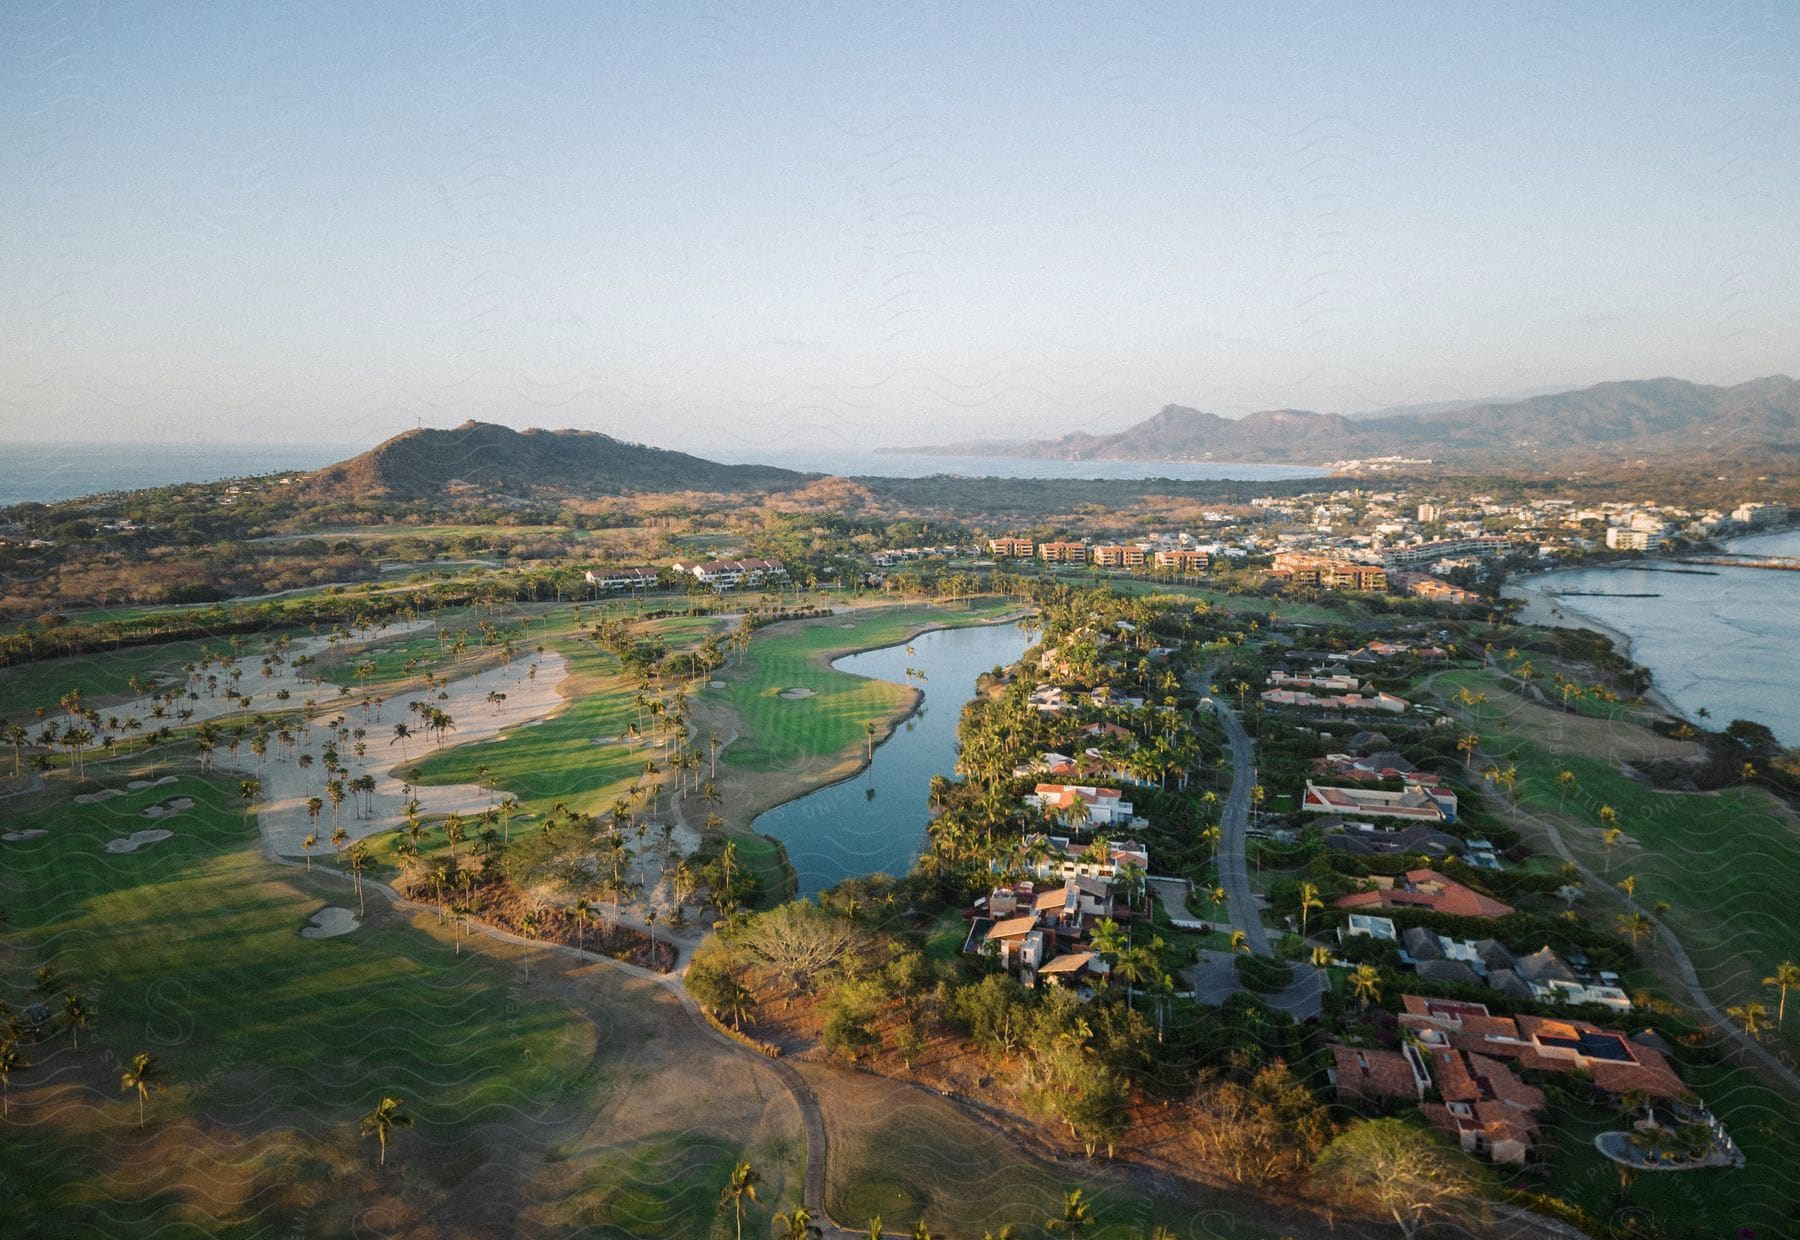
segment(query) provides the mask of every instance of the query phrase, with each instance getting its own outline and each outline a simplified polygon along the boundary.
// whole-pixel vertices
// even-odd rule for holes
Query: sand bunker
[[[109,788],[92,793],[76,795],[73,799],[74,803],[81,804],[92,804],[102,802],[118,796],[126,795],[123,789]]]
[[[717,680],[710,680],[708,683],[708,687],[712,689],[722,689],[726,687],[725,682]]]
[[[790,700],[801,700],[815,696],[815,690],[803,687],[794,687],[781,690],[778,695],[781,699]]]
[[[194,802],[191,797],[181,796],[162,803],[146,807],[140,811],[140,816],[153,819],[169,816],[192,808]]]
[[[128,853],[173,837],[173,832],[165,829],[153,829],[134,832],[128,837],[113,839],[106,844],[105,848],[108,853]]]
[[[360,922],[350,909],[334,906],[328,906],[313,915],[311,923],[300,930],[300,936],[310,939],[321,939],[341,936],[359,928]]]
[[[20,842],[44,837],[49,833],[44,829],[28,829],[19,831],[10,832],[0,835],[0,839],[9,842]]]
[[[167,775],[153,781],[144,779],[132,780],[127,785],[128,790],[137,791],[176,782],[177,777],[173,775]]]

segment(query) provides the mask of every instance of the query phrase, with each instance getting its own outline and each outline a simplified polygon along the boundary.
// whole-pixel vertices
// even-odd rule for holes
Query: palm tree
[[[1783,961],[1772,976],[1763,978],[1762,985],[1775,988],[1779,991],[1777,1029],[1781,1028],[1785,1015],[1785,1002],[1789,990],[1800,986],[1800,966],[1791,961]]]
[[[1654,932],[1654,922],[1641,911],[1634,911],[1617,917],[1618,930],[1629,937],[1635,950],[1640,939]]]
[[[1381,997],[1381,978],[1377,969],[1369,964],[1358,965],[1348,977],[1354,993],[1365,1013],[1371,1004],[1379,1001]]]
[[[1302,939],[1306,936],[1309,911],[1313,909],[1323,909],[1324,905],[1316,885],[1310,882],[1301,884],[1299,896],[1299,906],[1301,917],[1301,931]]]
[[[719,1212],[724,1213],[729,1207],[735,1214],[737,1240],[742,1240],[742,1226],[744,1203],[746,1199],[752,1202],[756,1201],[756,1185],[761,1182],[761,1175],[747,1162],[737,1162],[726,1185],[721,1188],[719,1196]]]
[[[1046,1220],[1045,1228],[1052,1231],[1066,1231],[1072,1235],[1078,1235],[1096,1224],[1091,1204],[1086,1197],[1083,1189],[1076,1188],[1066,1191],[1062,1218]]]
[[[400,1099],[384,1096],[376,1108],[361,1119],[361,1132],[364,1137],[374,1135],[378,1137],[380,1152],[378,1166],[385,1166],[385,1152],[391,1133],[398,1129],[410,1128],[413,1124],[413,1117],[402,1110],[404,1103]]]
[[[1480,747],[1480,738],[1478,734],[1469,733],[1462,736],[1457,743],[1457,748],[1465,754],[1465,769],[1469,768],[1472,764],[1473,753]]]
[[[790,1214],[777,1214],[773,1221],[781,1227],[785,1240],[811,1240],[822,1235],[822,1229],[813,1222],[814,1215],[802,1204],[795,1206]]]
[[[1743,1005],[1727,1008],[1727,1016],[1741,1025],[1745,1033],[1758,1041],[1767,1026],[1767,1010],[1765,1004],[1754,1001]]]
[[[1610,827],[1603,834],[1602,840],[1606,862],[1605,871],[1610,872],[1610,854],[1620,841],[1623,831],[1617,827]]]
[[[1635,909],[1635,892],[1637,888],[1637,880],[1635,875],[1629,875],[1615,885],[1628,896],[1628,907]]]
[[[80,1030],[89,1026],[94,1014],[81,996],[73,991],[64,996],[64,1006],[60,1019],[71,1035],[73,1049],[78,1049],[78,1035]]]
[[[578,951],[585,951],[585,935],[586,929],[594,914],[594,906],[585,896],[576,900],[571,910],[578,927]]]
[[[17,1040],[8,1035],[4,1040],[0,1040],[0,1117],[10,1116],[10,1077],[13,1072],[28,1069],[31,1065],[19,1049]]]
[[[1247,932],[1241,929],[1234,929],[1230,935],[1230,950],[1235,953],[1249,954],[1251,950],[1248,939]]]
[[[121,1091],[136,1090],[140,1105],[140,1129],[144,1126],[145,1113],[144,1109],[149,1089],[160,1082],[161,1074],[156,1056],[146,1052],[140,1052],[134,1058],[130,1068],[123,1073],[121,1081]]]

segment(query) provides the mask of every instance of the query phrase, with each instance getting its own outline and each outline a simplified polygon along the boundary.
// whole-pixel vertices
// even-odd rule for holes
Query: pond
[[[781,841],[797,874],[800,894],[807,897],[854,875],[881,872],[897,876],[911,869],[925,842],[930,782],[935,774],[954,774],[958,722],[980,674],[1015,661],[1035,638],[1010,623],[930,631],[898,645],[842,657],[832,666],[852,674],[920,687],[925,697],[917,712],[899,725],[892,736],[875,748],[872,763],[862,772],[763,813],[753,821],[753,829]],[[924,683],[906,678],[908,668],[924,673]]]

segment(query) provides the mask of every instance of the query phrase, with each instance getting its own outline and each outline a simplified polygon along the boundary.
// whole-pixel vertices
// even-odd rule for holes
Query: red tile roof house
[[[1343,1044],[1332,1044],[1334,1067],[1329,1074],[1340,1101],[1366,1105],[1378,1105],[1387,1099],[1411,1103],[1422,1099],[1430,1083],[1430,1078],[1416,1052],[1409,1047],[1402,1052],[1353,1047]]]
[[[1540,1130],[1535,1116],[1546,1104],[1544,1092],[1523,1082],[1500,1060],[1442,1045],[1429,1051],[1431,1068],[1442,1102],[1427,1104],[1421,1109],[1433,1125],[1457,1140],[1466,1153],[1487,1155],[1492,1161],[1520,1165],[1527,1162]]]
[[[1515,1018],[1492,1016],[1484,1005],[1405,995],[1401,1024],[1420,1033],[1427,1046],[1449,1045],[1473,1055],[1516,1059],[1522,1068],[1553,1072],[1584,1071],[1598,1091],[1614,1096],[1641,1089],[1654,1098],[1685,1100],[1692,1094],[1659,1051],[1618,1032],[1579,1021],[1522,1016]]]
[[[1461,917],[1500,918],[1511,914],[1516,910],[1511,906],[1475,891],[1433,870],[1416,868],[1398,879],[1378,875],[1371,880],[1377,889],[1342,897],[1336,903],[1336,907],[1355,909],[1372,907],[1395,908],[1414,908]]]
[[[1047,815],[1066,812],[1079,800],[1087,806],[1089,826],[1101,826],[1129,823],[1133,817],[1133,804],[1124,800],[1119,789],[1080,785],[1041,783],[1035,786],[1034,792],[1024,798],[1026,804],[1040,810]]]

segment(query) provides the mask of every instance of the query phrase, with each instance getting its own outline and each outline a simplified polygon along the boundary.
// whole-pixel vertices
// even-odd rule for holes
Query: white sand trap
[[[10,832],[0,835],[0,839],[9,842],[20,842],[44,837],[49,833],[44,829],[28,829],[19,831]]]
[[[174,832],[164,829],[152,829],[134,832],[128,837],[113,839],[106,844],[105,848],[108,853],[129,853],[173,837]]]
[[[839,627],[843,629],[853,629],[858,626],[853,622],[841,622]]]
[[[176,782],[177,777],[173,775],[167,775],[153,781],[144,779],[132,780],[126,786],[128,790],[138,791],[171,783]]]
[[[430,699],[457,721],[442,748],[490,741],[509,729],[559,710],[565,704],[557,688],[567,674],[563,657],[551,651],[538,660],[539,674],[533,681],[520,664],[493,669],[451,682],[441,700],[433,692]],[[304,837],[318,829],[322,841],[329,832],[328,820],[312,822],[305,807],[308,796],[324,794],[319,767],[304,770],[294,761],[275,757],[272,751],[261,767],[265,793],[256,809],[269,850],[283,856],[301,857]],[[414,740],[404,751],[381,742],[371,744],[365,758],[343,755],[355,774],[375,777],[374,814],[359,819],[346,804],[341,822],[353,841],[403,825],[406,796],[402,783],[405,771],[440,747]],[[412,790],[428,818],[454,811],[469,817],[490,807],[496,798],[487,788],[470,785],[426,785]],[[222,749],[214,755],[219,771],[246,775],[256,772],[256,759],[245,746],[235,757]],[[372,713],[369,725],[375,736],[387,721],[406,716],[404,694]],[[314,749],[324,738],[324,728],[310,724],[300,729],[300,749]],[[497,708],[485,698],[494,690],[507,695]]]
[[[195,804],[192,798],[183,796],[155,805],[149,806],[140,811],[140,816],[154,819],[168,816],[179,813],[191,808]]]
[[[812,688],[798,687],[792,687],[781,690],[778,695],[781,699],[790,700],[801,700],[815,696],[815,692]]]
[[[81,804],[93,804],[102,802],[125,794],[125,790],[113,788],[106,788],[93,793],[76,795],[73,799],[74,803]]]
[[[311,923],[300,930],[302,938],[319,939],[335,937],[349,933],[359,927],[360,922],[350,909],[330,905],[313,915]]]
[[[717,680],[710,680],[708,683],[708,687],[712,689],[722,689],[726,687],[725,682]]]

